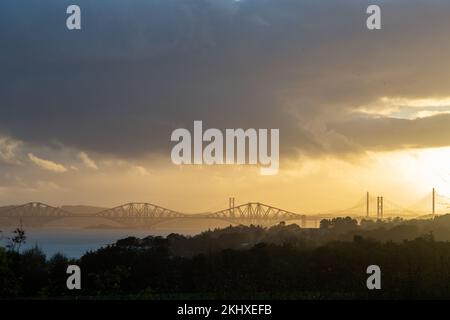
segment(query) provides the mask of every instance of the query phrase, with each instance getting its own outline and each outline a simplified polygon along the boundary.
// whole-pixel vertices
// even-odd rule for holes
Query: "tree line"
[[[435,238],[434,231],[446,229],[450,217],[442,217],[428,221],[404,221],[397,219],[382,222],[368,221],[357,224],[352,218],[342,218],[322,221],[319,229],[303,229],[296,225],[281,224],[268,228],[253,226],[238,226],[206,231],[194,237],[172,234],[166,237],[127,238],[100,249],[88,252],[78,259],[70,259],[60,254],[47,258],[38,247],[23,251],[18,249],[17,241],[24,241],[24,236],[15,239],[16,244],[0,249],[0,298],[32,297],[37,298],[101,298],[184,299],[188,298],[305,299],[381,299],[450,298],[450,242]],[[66,269],[69,264],[77,264],[82,270],[82,289],[69,291],[66,286]],[[373,263],[381,267],[382,290],[368,290],[366,286],[366,268]]]

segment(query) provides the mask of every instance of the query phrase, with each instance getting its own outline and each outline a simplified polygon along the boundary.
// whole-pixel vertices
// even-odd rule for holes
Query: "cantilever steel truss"
[[[249,203],[230,208],[216,212],[205,215],[211,218],[221,218],[229,220],[231,219],[246,220],[294,220],[301,219],[305,216],[291,212],[278,208],[266,205],[259,203]]]
[[[22,205],[9,207],[6,209],[0,212],[0,217],[18,218],[25,217],[46,217],[44,218],[56,217],[60,218],[73,216],[74,214],[63,210],[60,208],[53,207],[39,202],[32,202]]]
[[[130,219],[137,221],[148,221],[152,220],[157,221],[181,218],[214,219],[224,220],[229,222],[248,223],[257,223],[278,222],[292,220],[304,220],[306,216],[259,203],[249,203],[219,211],[210,213],[198,214],[188,214],[182,213],[148,203],[129,203],[93,214],[76,214],[38,202],[31,202],[24,205],[9,207],[0,212],[0,217],[13,218],[31,218],[52,219],[76,217],[91,218],[104,218],[116,221]]]
[[[148,203],[129,203],[113,208],[105,210],[94,215],[98,217],[111,218],[147,218],[151,219],[172,218],[176,218],[185,217],[185,215],[181,213],[168,209],[155,205]]]

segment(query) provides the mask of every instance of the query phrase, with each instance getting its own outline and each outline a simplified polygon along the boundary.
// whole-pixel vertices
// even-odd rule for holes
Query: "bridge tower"
[[[434,219],[435,216],[435,188],[433,188],[432,191],[432,215]]]
[[[383,196],[378,196],[377,199],[377,219],[383,219]]]
[[[366,218],[370,217],[369,216],[369,192],[367,192],[366,195]]]
[[[229,209],[232,217],[234,218],[235,216],[235,199],[234,197],[230,197],[229,200]]]

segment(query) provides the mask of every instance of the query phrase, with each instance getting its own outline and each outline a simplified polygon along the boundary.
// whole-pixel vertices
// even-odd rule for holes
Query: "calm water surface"
[[[113,243],[118,240],[128,236],[143,237],[150,235],[157,235],[166,236],[174,231],[160,230],[155,231],[151,230],[127,229],[26,229],[26,244],[22,247],[24,250],[35,246],[36,245],[43,250],[47,257],[50,257],[56,253],[62,253],[68,257],[78,258],[86,252],[90,250],[94,250]],[[3,230],[4,236],[10,236],[12,230]],[[6,244],[4,239],[1,244]],[[187,232],[178,232],[185,234]]]

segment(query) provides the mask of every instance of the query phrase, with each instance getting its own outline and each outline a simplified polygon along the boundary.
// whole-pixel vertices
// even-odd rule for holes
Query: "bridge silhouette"
[[[296,221],[301,227],[306,227],[307,219],[314,222],[315,227],[323,219],[327,219],[345,216],[349,216],[358,220],[367,219],[379,219],[380,217],[374,216],[375,210],[376,198],[368,195],[361,197],[354,206],[341,210],[306,215],[292,212],[257,202],[251,202],[237,206],[231,205],[227,209],[202,213],[192,214],[179,212],[146,202],[132,202],[91,214],[77,214],[58,207],[54,207],[40,202],[32,202],[21,205],[7,207],[0,211],[0,219],[8,219],[15,224],[20,220],[25,221],[27,225],[42,226],[54,220],[69,218],[101,218],[113,221],[123,226],[141,226],[150,227],[166,221],[181,219],[205,219],[226,221],[231,224],[254,225],[269,226],[283,222]],[[433,190],[407,209],[385,198],[383,208],[384,218],[398,216],[421,217],[434,217],[434,211],[431,213],[431,205],[433,200],[433,208],[436,214],[446,214],[450,206],[450,198]]]
[[[183,213],[149,203],[129,203],[95,213],[91,214],[79,214],[70,212],[61,208],[55,207],[39,202],[31,202],[21,205],[8,207],[0,212],[0,218],[4,218],[15,221],[20,220],[26,221],[27,224],[35,226],[41,226],[55,220],[67,218],[101,218],[111,220],[125,226],[152,226],[166,221],[178,219],[203,219],[220,220],[228,222],[232,224],[239,224],[248,225],[252,224],[261,225],[273,225],[285,221],[299,220],[301,225],[305,224],[306,215],[295,213],[271,206],[256,202],[251,202],[215,212],[192,214]]]

